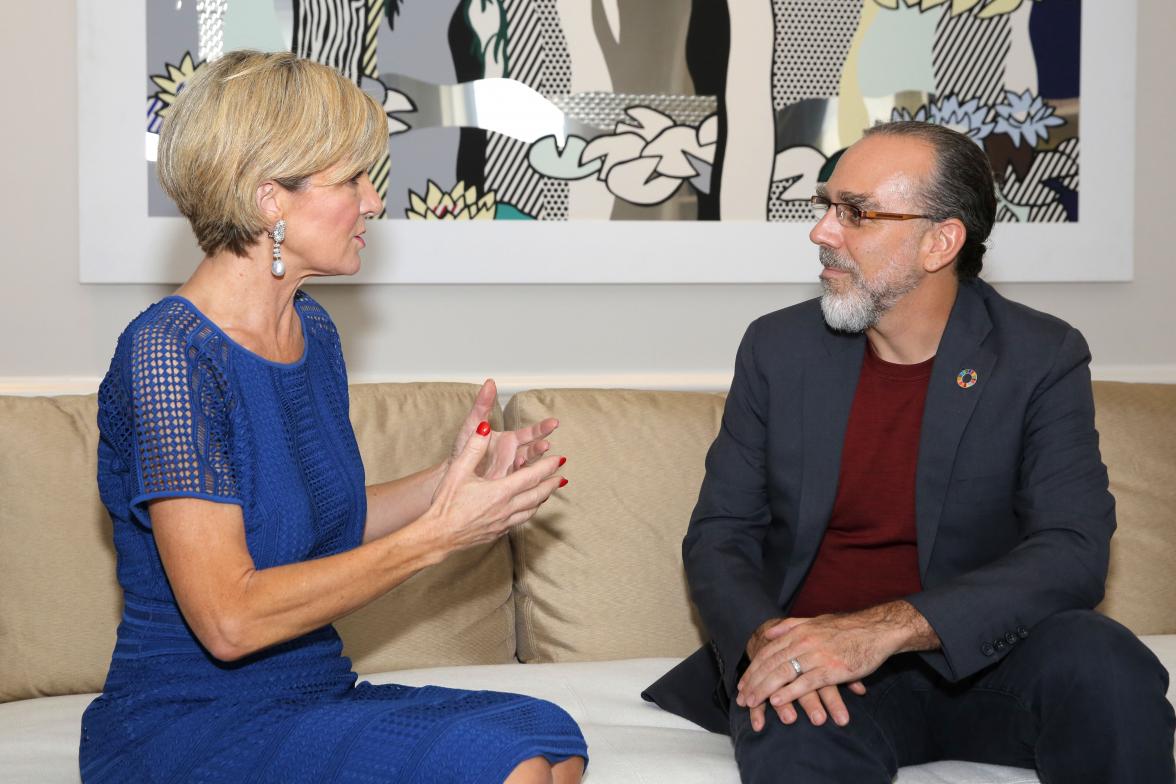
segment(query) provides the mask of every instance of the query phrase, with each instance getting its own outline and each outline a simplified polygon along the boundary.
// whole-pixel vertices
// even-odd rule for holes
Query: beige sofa
[[[601,390],[537,390],[516,394],[494,424],[511,426],[553,415],[562,419],[556,449],[570,457],[565,472],[571,483],[530,524],[491,546],[462,554],[425,572],[338,624],[357,672],[372,682],[428,683],[524,692],[558,702],[580,722],[590,745],[590,784],[613,782],[738,782],[728,742],[640,700],[640,690],[699,644],[703,636],[687,596],[679,547],[703,472],[703,456],[720,423],[722,396],[707,394]],[[120,611],[109,522],[95,492],[95,398],[84,396],[49,398],[0,397],[0,703],[0,782],[76,782],[79,716],[103,681]],[[1176,553],[1176,386],[1097,383],[1098,425],[1120,512],[1105,610],[1143,636],[1171,670],[1176,664],[1176,583],[1170,566]],[[353,386],[351,412],[370,481],[386,480],[439,460],[476,389],[459,383]],[[902,769],[898,782],[1036,782],[1032,772],[952,761]]]

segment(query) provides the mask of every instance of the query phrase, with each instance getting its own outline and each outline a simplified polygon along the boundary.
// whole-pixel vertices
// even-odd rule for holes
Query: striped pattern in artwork
[[[1015,181],[1010,169],[1007,184],[1001,188],[1002,196],[1015,205],[1033,205],[1030,210],[1030,222],[1066,222],[1067,214],[1061,203],[1057,201],[1053,191],[1042,183],[1053,178],[1062,178],[1071,189],[1079,190],[1079,138],[1073,137],[1063,142],[1053,151],[1038,152],[1026,176],[1021,181]],[[1016,219],[1007,208],[1002,206],[998,213],[997,220],[1011,220]]]
[[[377,54],[378,32],[384,17],[384,7],[387,0],[367,0],[366,21],[361,62],[361,73],[374,79],[379,77]],[[369,177],[380,197],[382,203],[386,203],[389,179],[390,159],[386,151],[369,171]],[[387,211],[383,209],[377,217],[385,217]]]
[[[1002,99],[1005,74],[1005,62],[1011,49],[1011,31],[1008,17],[1003,15],[987,19],[968,13],[953,16],[945,11],[937,25],[932,54],[932,59],[937,95],[942,97],[954,94],[962,102],[979,97],[981,104],[990,106]]]
[[[367,27],[367,0],[295,0],[292,51],[300,57],[305,57],[335,68],[350,80],[358,82],[360,74],[360,60]]]

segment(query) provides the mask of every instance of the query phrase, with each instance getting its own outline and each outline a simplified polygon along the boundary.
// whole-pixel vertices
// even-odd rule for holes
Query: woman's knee
[[[515,767],[504,781],[504,784],[553,784],[552,767],[543,756],[526,759]]]
[[[543,756],[526,759],[515,768],[504,782],[504,784],[577,784],[581,781],[585,768],[585,761],[582,757],[574,756],[552,765]]]
[[[584,758],[578,756],[574,756],[552,765],[552,776],[554,784],[579,784],[583,776],[585,768],[585,762]]]

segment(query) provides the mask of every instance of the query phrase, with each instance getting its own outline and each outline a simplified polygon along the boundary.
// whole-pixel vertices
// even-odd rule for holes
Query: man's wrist
[[[928,621],[911,603],[904,600],[895,600],[865,611],[874,614],[883,634],[887,637],[892,654],[936,650],[940,648],[940,640]]]
[[[746,644],[745,649],[748,659],[754,659],[760,650],[767,641],[766,634],[769,629],[781,621],[784,617],[773,617],[766,620],[754,629]]]

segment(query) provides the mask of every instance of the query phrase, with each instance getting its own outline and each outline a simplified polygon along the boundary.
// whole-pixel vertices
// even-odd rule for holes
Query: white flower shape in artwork
[[[387,116],[388,130],[389,136],[405,132],[411,129],[411,125],[392,115],[404,112],[410,113],[415,112],[417,108],[409,96],[397,90],[390,88],[379,79],[361,75],[360,82],[360,88],[382,106]]]
[[[1065,124],[1065,119],[1054,115],[1055,108],[1046,104],[1040,96],[1036,96],[1028,89],[1019,94],[1010,90],[1005,90],[1005,103],[995,106],[996,115],[995,133],[1004,133],[1010,136],[1015,146],[1020,146],[1023,137],[1027,146],[1034,147],[1040,141],[1048,140],[1049,128]]]
[[[579,179],[595,173],[613,195],[634,204],[654,205],[669,199],[685,179],[693,179],[698,189],[706,193],[716,148],[718,123],[717,115],[708,116],[698,127],[676,124],[672,118],[654,109],[642,105],[626,108],[626,119],[617,123],[612,134],[601,136],[586,143],[577,137],[570,137],[563,151],[559,151],[551,137],[539,140],[532,148],[529,158],[532,166],[545,175],[565,179]],[[573,150],[582,149],[577,159],[572,157]]]
[[[554,135],[549,135],[535,141],[528,150],[528,161],[533,169],[550,178],[562,180],[576,180],[585,178],[597,172],[601,167],[601,161],[598,159],[582,165],[581,160],[587,143],[583,138],[573,135],[568,137],[561,149]]]

